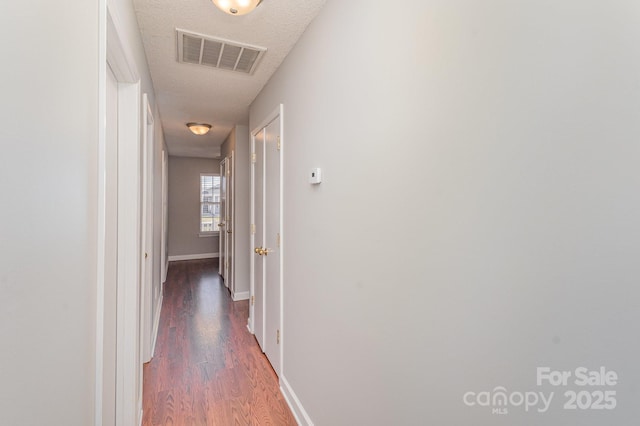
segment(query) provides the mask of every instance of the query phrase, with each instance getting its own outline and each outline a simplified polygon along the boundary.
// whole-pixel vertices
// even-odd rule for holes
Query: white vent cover
[[[178,62],[203,65],[228,70],[249,74],[253,73],[261,57],[267,49],[263,48],[189,32],[180,29],[176,29],[177,36],[178,56]]]

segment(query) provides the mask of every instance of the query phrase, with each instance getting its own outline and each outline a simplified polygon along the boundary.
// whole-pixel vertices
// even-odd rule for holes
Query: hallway
[[[277,377],[246,326],[249,308],[248,301],[232,302],[218,274],[217,260],[171,262],[164,290],[164,298],[155,353],[152,361],[144,366],[144,389],[143,393],[144,425],[196,425],[296,425],[295,421],[279,389]]]

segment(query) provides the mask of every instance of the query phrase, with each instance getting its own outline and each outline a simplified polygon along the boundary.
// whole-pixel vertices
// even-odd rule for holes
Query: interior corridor
[[[218,273],[216,259],[171,262],[164,290],[164,297],[154,358],[144,367],[144,388],[143,395],[144,425],[296,425],[295,421],[279,389],[277,377],[246,326],[249,308],[248,301],[233,302]]]

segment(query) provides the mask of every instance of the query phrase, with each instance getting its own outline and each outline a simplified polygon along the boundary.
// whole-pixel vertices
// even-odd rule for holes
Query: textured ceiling
[[[250,14],[243,16],[231,16],[217,9],[210,0],[133,0],[153,82],[169,154],[177,156],[206,157],[218,157],[219,148],[235,124],[248,124],[248,110],[251,103],[278,67],[325,2],[325,0],[265,0]],[[197,65],[177,63],[176,28],[219,38],[260,46],[268,49],[258,65],[253,75],[244,74]],[[186,126],[186,122],[205,122],[214,126],[208,134],[202,137],[191,134]]]

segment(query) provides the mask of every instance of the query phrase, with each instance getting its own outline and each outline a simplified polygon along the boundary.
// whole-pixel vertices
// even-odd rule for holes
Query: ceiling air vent
[[[264,48],[211,37],[178,29],[177,28],[178,62],[202,65],[249,74],[253,73],[261,57],[267,49]]]

